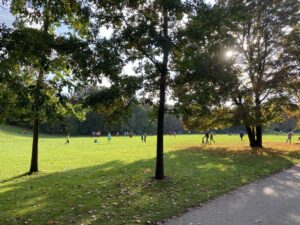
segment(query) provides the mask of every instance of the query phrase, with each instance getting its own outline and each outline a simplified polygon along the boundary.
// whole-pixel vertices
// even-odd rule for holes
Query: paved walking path
[[[289,169],[262,180],[242,187],[230,193],[216,199],[177,218],[172,219],[167,222],[167,225],[236,225],[300,225],[300,164]]]

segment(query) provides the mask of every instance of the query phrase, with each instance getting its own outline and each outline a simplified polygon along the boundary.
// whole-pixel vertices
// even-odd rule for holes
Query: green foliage
[[[177,35],[180,21],[183,19],[184,12],[188,11],[188,5],[181,0],[171,1],[167,0],[161,1],[155,1],[149,2],[142,0],[134,1],[94,1],[97,9],[95,16],[95,22],[91,22],[91,26],[96,36],[101,34],[100,26],[105,25],[113,30],[112,38],[119,47],[119,52],[122,52],[122,57],[126,56],[124,63],[132,62],[136,63],[136,71],[139,76],[143,78],[143,89],[145,93],[149,94],[154,98],[157,94],[159,87],[159,79],[163,66],[163,60],[158,59],[164,51],[172,54],[177,42]],[[163,11],[167,11],[168,23],[167,21],[168,37],[163,34],[163,20],[162,15]],[[110,63],[111,67],[118,63]]]
[[[87,26],[89,22],[89,16],[90,14],[89,9],[85,3],[81,1],[73,0],[66,0],[62,1],[58,0],[18,0],[13,0],[9,2],[11,11],[17,18],[17,23],[24,26],[26,22],[31,25],[40,25],[44,26],[43,29],[50,30],[54,31],[55,27],[60,26],[62,22],[74,29],[81,34],[87,34]]]
[[[137,105],[132,103],[127,110],[117,115],[115,120],[111,120],[111,116],[105,109],[105,112],[99,112],[99,110],[91,110],[85,114],[85,119],[81,121],[72,116],[68,117],[58,120],[46,122],[41,125],[40,129],[42,133],[53,134],[64,134],[68,133],[73,136],[84,135],[91,135],[93,131],[101,131],[101,133],[105,135],[107,132],[111,132],[113,135],[118,132],[123,135],[125,131],[126,132],[132,132],[137,135],[144,133],[151,134],[156,133],[156,120],[152,114],[155,114],[155,110],[151,107],[143,105]],[[170,131],[175,131],[178,133],[183,131],[182,125],[180,120],[174,116],[166,113],[165,122],[165,133],[168,133]],[[23,126],[30,127],[30,125],[25,123],[21,123],[17,121],[10,120],[7,122]]]
[[[212,7],[201,3],[190,16],[190,20],[186,27],[181,33],[183,38],[180,44],[181,48],[176,57],[176,67],[177,74],[172,85],[175,95],[178,99],[178,103],[175,104],[175,110],[177,114],[182,115],[185,126],[189,129],[203,130],[217,128],[222,128],[230,123],[230,119],[232,114],[224,105],[229,99],[229,95],[238,79],[231,75],[236,72],[232,65],[232,61],[224,60],[224,51],[234,40],[223,33],[227,33],[223,29],[225,23],[223,19],[224,11],[217,7]]]
[[[60,47],[69,41],[63,37],[57,38],[52,35],[44,33],[32,28],[22,28],[24,29],[11,30],[10,33],[3,37],[4,41],[1,47],[5,49],[5,53],[7,56],[2,58],[1,62],[1,66],[10,71],[5,74],[2,69],[2,83],[7,86],[7,90],[15,94],[15,99],[8,104],[11,112],[17,111],[22,112],[22,118],[26,116],[30,121],[37,117],[42,121],[50,120],[70,113],[74,113],[80,107],[70,104],[68,98],[63,92],[63,88],[66,84],[65,81],[71,72],[65,65],[67,56]],[[38,84],[37,80],[41,65],[40,60],[44,57],[50,58],[43,65],[43,70],[46,75],[42,80],[42,84]],[[70,48],[66,52],[70,51]],[[1,105],[5,106],[5,103]],[[39,110],[36,110],[38,106]]]
[[[137,77],[133,76],[123,76],[121,77],[117,77],[117,79],[113,79],[116,81],[108,88],[103,87],[99,88],[95,87],[95,88],[84,96],[83,95],[83,100],[86,106],[101,114],[105,115],[106,119],[111,123],[121,121],[125,119],[129,116],[129,109],[132,104],[137,102],[136,97],[136,90],[140,89],[141,83],[141,79]]]
[[[179,100],[177,107],[179,113],[183,113],[185,122],[189,126],[204,128],[233,124],[242,124],[253,127],[258,127],[282,120],[285,114],[285,108],[291,104],[292,97],[289,85],[299,78],[298,72],[299,68],[295,61],[298,55],[292,53],[297,51],[297,33],[296,24],[299,20],[298,16],[299,8],[297,1],[279,1],[275,0],[265,1],[219,1],[212,7],[199,4],[195,10],[185,32],[186,39],[183,43],[183,56],[179,55],[179,62],[177,66],[181,73],[174,85],[176,94]],[[227,51],[231,51],[232,57],[225,56]],[[294,46],[286,44],[289,39]],[[287,31],[293,27],[292,32]]]
[[[297,20],[297,16],[299,5],[296,1],[289,1],[285,2],[274,0],[260,2],[252,1],[247,4],[243,1],[238,4],[244,15],[241,17],[233,17],[232,24],[236,24],[232,30],[232,34],[236,39],[234,48],[236,52],[234,66],[239,68],[240,72],[236,74],[239,81],[235,87],[231,96],[236,107],[236,115],[244,124],[252,126],[259,126],[269,124],[270,122],[279,120],[283,118],[284,111],[284,107],[290,104],[291,97],[285,89],[286,85],[294,78],[294,71],[285,63],[279,52],[283,51],[286,46],[283,40],[288,36],[287,27],[293,27]],[[225,1],[225,8],[230,13],[236,8],[237,1]],[[230,18],[230,14],[228,14],[228,18]]]
[[[9,4],[11,10],[16,16],[16,21],[13,29],[1,27],[1,59],[0,63],[1,71],[1,78],[0,82],[5,85],[10,92],[15,94],[15,98],[8,106],[13,116],[14,112],[19,112],[19,119],[23,120],[25,117],[29,120],[38,119],[43,121],[56,119],[68,114],[74,114],[81,118],[84,116],[80,105],[71,104],[63,89],[72,85],[71,76],[73,72],[68,63],[72,58],[77,45],[82,45],[82,41],[72,35],[66,36],[61,36],[54,31],[63,21],[80,33],[84,33],[83,29],[78,29],[79,23],[81,28],[84,28],[88,14],[80,2],[74,1],[11,1]],[[32,25],[38,26],[34,29]]]

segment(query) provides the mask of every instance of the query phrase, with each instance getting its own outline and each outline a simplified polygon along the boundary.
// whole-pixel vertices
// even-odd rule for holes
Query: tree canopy
[[[299,77],[299,63],[294,61],[293,53],[288,53],[286,40],[295,36],[296,25],[299,20],[299,4],[295,1],[233,1],[218,1],[214,7],[200,11],[196,11],[188,29],[190,36],[189,41],[195,39],[195,45],[187,51],[191,57],[184,56],[183,65],[188,65],[180,75],[188,81],[186,85],[187,89],[181,91],[180,79],[178,87],[179,105],[184,111],[180,110],[187,116],[187,123],[200,126],[205,129],[214,128],[215,124],[221,125],[236,124],[240,123],[245,125],[249,138],[251,147],[262,147],[262,127],[270,123],[282,119],[285,112],[285,107],[290,106],[292,99],[287,87],[294,84]],[[194,75],[187,76],[189,67]],[[200,28],[193,29],[196,25]],[[204,79],[207,75],[208,80]],[[188,43],[192,45],[193,41]]]

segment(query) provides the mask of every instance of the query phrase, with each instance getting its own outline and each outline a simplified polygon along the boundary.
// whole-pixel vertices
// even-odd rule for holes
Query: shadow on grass
[[[279,154],[273,154],[271,150],[255,154],[250,151],[239,152],[229,151],[225,148],[199,148],[195,147],[171,152],[165,154],[165,172],[171,178],[163,181],[155,181],[149,178],[154,175],[155,159],[136,161],[128,164],[117,160],[95,166],[48,174],[35,175],[17,180],[11,179],[2,185],[3,190],[0,194],[0,224],[102,224],[134,224],[139,223],[144,224],[151,223],[182,212],[187,208],[199,204],[237,187],[255,180],[260,177],[273,173],[292,164],[289,160]]]
[[[293,151],[295,152],[290,152],[288,155],[288,156],[296,159],[300,159],[300,151]]]
[[[9,178],[10,179],[0,180],[0,184],[5,184],[3,183],[9,182],[22,177],[30,175],[32,175],[28,172],[22,174]]]

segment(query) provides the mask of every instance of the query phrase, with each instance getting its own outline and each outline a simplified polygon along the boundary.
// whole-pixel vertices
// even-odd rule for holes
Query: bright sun
[[[227,50],[225,54],[227,58],[231,58],[234,54],[235,53],[231,50],[228,50],[228,52]]]

